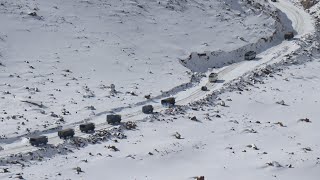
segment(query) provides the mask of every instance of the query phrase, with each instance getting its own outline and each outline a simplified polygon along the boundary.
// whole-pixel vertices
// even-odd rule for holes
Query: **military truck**
[[[245,60],[252,60],[256,58],[256,52],[254,51],[247,51],[249,52],[245,53],[245,58],[244,56]]]
[[[32,146],[36,146],[45,145],[48,143],[48,139],[47,136],[38,136],[36,137],[30,137],[29,142]]]
[[[142,112],[146,114],[152,114],[154,109],[152,105],[147,105],[142,107]]]
[[[121,122],[121,115],[117,115],[111,114],[106,116],[107,122],[109,124],[116,124]]]
[[[212,83],[217,81],[218,79],[218,74],[216,73],[210,73],[209,78],[209,82],[211,82]]]
[[[95,128],[95,124],[93,123],[86,123],[84,124],[80,124],[79,127],[80,131],[83,132],[88,133],[89,132],[93,132]]]
[[[166,107],[173,107],[175,104],[175,98],[174,97],[171,97],[161,100],[161,104]]]
[[[288,32],[284,34],[284,38],[285,40],[289,40],[293,39],[294,35],[294,33],[292,32]]]
[[[73,129],[69,128],[67,129],[63,129],[65,130],[58,131],[58,135],[60,139],[62,139],[73,138],[73,137],[75,133]]]

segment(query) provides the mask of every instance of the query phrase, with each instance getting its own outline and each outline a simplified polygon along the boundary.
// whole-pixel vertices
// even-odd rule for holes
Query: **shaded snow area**
[[[304,0],[308,5],[305,10],[298,0],[279,0],[275,2],[264,0],[157,0],[0,0],[0,100],[0,179],[61,180],[96,180],[105,179],[128,180],[199,180],[230,179],[249,180],[253,179],[270,180],[318,180],[320,176],[319,108],[320,102],[320,2]],[[30,137],[41,136],[47,136],[48,142],[40,145],[31,145]],[[79,125],[89,121],[95,124],[95,131],[84,132]],[[244,53],[250,50],[258,52],[254,60],[244,60]],[[74,129],[74,137],[60,138],[66,128]],[[175,104],[170,106],[162,101],[165,97],[175,97]],[[295,36],[289,40],[283,40],[286,32],[292,32]],[[212,72],[216,73],[217,81],[208,81]],[[122,115],[121,122],[114,122],[119,116],[105,116],[111,114]],[[152,105],[154,111],[146,113],[146,105]]]
[[[54,0],[48,1],[38,0],[16,1],[2,0],[0,7],[0,22],[6,26],[0,26],[1,80],[0,88],[1,96],[0,108],[3,113],[4,120],[0,122],[1,135],[6,135],[14,133],[21,134],[38,129],[53,127],[57,124],[79,122],[95,114],[143,101],[145,95],[157,96],[175,87],[190,82],[191,72],[180,64],[179,59],[187,57],[193,52],[200,52],[224,49],[235,49],[247,44],[255,42],[263,36],[268,36],[272,34],[275,28],[275,20],[255,7],[251,7],[246,2],[228,1],[210,1],[162,0],[158,1],[150,0],[118,0],[106,1],[96,0],[86,1],[74,0],[70,1]],[[110,94],[110,84],[115,84],[117,95]],[[44,107],[42,108],[22,101],[34,102]],[[97,111],[88,110],[87,106],[94,106]]]

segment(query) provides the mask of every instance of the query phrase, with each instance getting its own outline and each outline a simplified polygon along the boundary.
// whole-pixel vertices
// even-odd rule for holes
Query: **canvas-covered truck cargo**
[[[294,35],[294,33],[292,32],[288,32],[284,34],[284,39],[287,40],[293,39]]]
[[[209,82],[216,82],[218,79],[218,74],[216,73],[210,73],[209,78]]]
[[[252,60],[256,58],[256,52],[254,51],[247,51],[249,52],[245,53],[245,60]]]
[[[84,124],[80,124],[79,127],[80,131],[83,132],[88,133],[89,132],[93,132],[95,129],[95,124],[93,123],[86,123]]]
[[[171,97],[161,100],[161,104],[166,107],[173,107],[175,104],[175,98],[174,97]]]
[[[142,112],[146,114],[152,114],[154,109],[152,105],[147,105],[142,107]]]
[[[29,143],[33,146],[47,145],[46,144],[48,143],[48,139],[47,136],[40,136],[36,137],[32,137],[29,139]]]
[[[121,122],[121,115],[117,115],[111,114],[112,115],[107,115],[106,118],[108,124],[117,124]]]
[[[63,139],[72,138],[73,137],[75,133],[73,129],[69,128],[67,129],[63,129],[65,130],[58,131],[58,134],[59,138]]]

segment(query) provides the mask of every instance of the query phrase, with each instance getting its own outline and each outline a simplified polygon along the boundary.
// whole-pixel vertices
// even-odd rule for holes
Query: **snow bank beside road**
[[[252,6],[260,9],[260,13],[269,14],[273,18],[274,22],[274,30],[272,34],[266,34],[257,41],[231,51],[222,50],[216,51],[208,51],[201,53],[197,52],[193,52],[187,59],[182,59],[180,60],[182,64],[191,70],[197,72],[206,72],[210,68],[220,68],[226,66],[230,64],[239,62],[244,61],[244,54],[249,51],[254,51],[259,53],[271,47],[281,43],[284,39],[283,38],[284,33],[293,31],[294,32],[292,20],[288,19],[287,15],[280,11],[269,5],[264,2],[262,7],[259,2]]]

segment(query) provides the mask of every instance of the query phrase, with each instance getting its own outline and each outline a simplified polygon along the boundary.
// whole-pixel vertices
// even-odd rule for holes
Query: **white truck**
[[[217,81],[218,79],[218,74],[216,73],[210,73],[209,78],[209,82],[211,82],[212,83]]]

